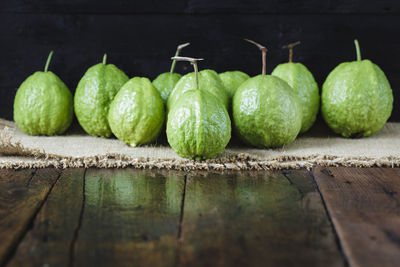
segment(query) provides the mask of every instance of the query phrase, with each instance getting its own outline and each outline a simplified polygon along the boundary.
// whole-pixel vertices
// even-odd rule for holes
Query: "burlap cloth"
[[[54,167],[58,168],[77,167],[94,167],[107,168],[116,167],[159,168],[184,170],[199,169],[220,170],[279,169],[310,168],[314,165],[333,166],[351,166],[368,167],[375,166],[400,167],[400,123],[387,123],[379,133],[367,138],[355,139],[345,139],[334,134],[322,124],[314,126],[310,132],[297,138],[294,143],[279,149],[257,149],[241,145],[230,144],[218,158],[205,161],[197,161],[180,158],[168,145],[152,145],[133,148],[116,139],[107,139],[94,137],[86,135],[80,129],[70,130],[66,135],[49,137],[39,136],[29,136],[22,133],[13,122],[0,119],[0,168],[31,168]]]

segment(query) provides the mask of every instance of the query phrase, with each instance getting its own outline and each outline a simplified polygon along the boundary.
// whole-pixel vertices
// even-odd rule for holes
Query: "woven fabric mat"
[[[315,164],[325,166],[347,166],[368,167],[375,166],[400,167],[400,123],[387,123],[380,132],[368,138],[354,139],[345,139],[334,134],[322,124],[314,126],[309,133],[298,137],[292,144],[278,149],[260,149],[230,144],[218,158],[204,161],[198,161],[180,158],[168,145],[151,145],[133,148],[114,138],[109,139],[93,137],[85,134],[77,127],[68,131],[66,135],[49,137],[41,136],[28,136],[21,132],[12,121],[0,119],[0,168],[33,168],[54,167],[58,168],[77,167],[98,167],[102,168],[123,167],[172,169],[185,170],[203,169],[208,170],[249,170],[310,168]]]

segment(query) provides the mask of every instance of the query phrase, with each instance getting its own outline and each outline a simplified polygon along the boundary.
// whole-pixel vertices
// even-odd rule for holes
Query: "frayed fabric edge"
[[[208,170],[221,171],[228,170],[232,171],[253,170],[269,170],[292,169],[300,169],[304,168],[309,170],[316,165],[328,167],[337,167],[341,166],[346,167],[400,167],[400,160],[391,158],[383,159],[365,159],[343,158],[322,159],[326,156],[294,161],[280,161],[276,160],[256,161],[250,160],[244,161],[214,162],[187,160],[165,160],[159,159],[155,160],[147,159],[127,159],[121,160],[116,158],[104,156],[104,157],[94,156],[96,157],[74,158],[59,158],[35,159],[29,158],[22,160],[3,160],[0,164],[0,168],[14,169],[27,168],[44,168],[48,167],[61,168],[89,168],[93,167],[100,168],[122,168],[155,169],[178,170],[186,171],[197,170]]]
[[[235,153],[229,152],[218,158],[202,161],[198,161],[187,159],[162,159],[138,158],[116,153],[109,153],[103,155],[84,157],[70,157],[47,153],[43,150],[39,149],[33,149],[24,147],[19,141],[13,141],[13,129],[6,126],[0,132],[0,153],[5,156],[0,161],[0,168],[14,169],[27,168],[44,168],[48,167],[61,168],[89,168],[93,167],[102,168],[125,168],[130,167],[144,169],[156,169],[179,170],[187,171],[194,170],[214,170],[218,171],[229,170],[268,170],[291,169],[310,169],[315,165],[330,167],[342,166],[347,167],[400,167],[400,157],[395,157],[376,158],[360,157],[341,157],[329,155],[318,155],[318,154],[306,156],[288,155],[283,155],[266,159],[245,153]]]

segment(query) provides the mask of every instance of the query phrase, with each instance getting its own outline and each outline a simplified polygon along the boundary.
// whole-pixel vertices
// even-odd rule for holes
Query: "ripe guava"
[[[266,75],[266,47],[254,42],[255,41],[247,40],[259,47],[262,52],[262,61],[263,63],[262,74],[249,79],[242,84],[235,93],[232,104],[234,126],[237,133],[243,141],[254,146],[261,147],[277,147],[289,144],[295,140],[301,128],[302,114],[302,108],[301,103],[297,96],[295,91],[284,81],[276,76]]]
[[[369,60],[361,60],[361,56],[358,41],[355,40],[357,56],[357,61],[345,62],[338,65],[328,76],[322,87],[321,102],[321,108],[323,117],[326,122],[333,131],[345,137],[356,137],[369,136],[379,131],[384,125],[390,116],[393,108],[393,96],[391,87],[383,71],[375,64]]]
[[[197,81],[197,59],[189,58],[177,58],[180,60],[190,60],[195,67],[195,82],[196,88],[187,90],[173,103],[168,114],[166,131],[169,144],[180,157],[193,158],[197,160],[214,158],[222,152],[228,143],[231,137],[231,123],[229,115],[223,104],[211,93],[201,88],[201,84]]]
[[[51,51],[48,57],[45,67],[44,72],[38,71],[31,75],[22,83],[17,91],[14,102],[14,120],[19,128],[24,132],[30,135],[46,135],[50,136],[64,133],[69,127],[73,118],[73,100],[71,92],[58,76],[52,72],[48,70],[49,65],[52,57],[53,51]]]
[[[149,143],[155,140],[159,134],[163,124],[165,117],[164,105],[161,97],[159,93],[148,78],[134,77],[127,82],[119,91],[110,105],[108,116],[110,127],[114,135],[119,139],[133,147],[143,144]]]
[[[110,104],[119,90],[129,79],[127,75],[113,64],[106,64],[106,55],[104,55],[103,62],[95,65],[89,68],[79,82],[74,97],[74,107],[76,116],[83,129],[90,135],[104,137],[110,137],[112,134],[107,118]]]

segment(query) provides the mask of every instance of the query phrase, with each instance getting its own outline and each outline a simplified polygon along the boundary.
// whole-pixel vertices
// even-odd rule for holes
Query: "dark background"
[[[276,65],[287,60],[287,51],[281,50],[281,45],[299,40],[303,43],[294,50],[294,60],[304,63],[311,70],[320,86],[332,68],[341,62],[355,60],[354,37],[359,39],[362,55],[380,66],[386,74],[392,86],[395,101],[391,121],[400,121],[400,54],[400,1],[342,0],[331,1],[257,0],[244,1],[192,0],[169,1],[165,0],[132,1],[124,0],[105,1],[75,0],[44,0],[40,1],[20,0],[0,0],[0,117],[12,119],[12,109],[15,92],[22,81],[33,72],[43,69],[49,50],[56,50],[50,69],[62,79],[72,91],[87,68],[101,61],[104,52],[108,53],[108,62],[116,64],[130,76],[145,76],[153,79],[158,74],[169,70],[170,60],[177,44],[190,41],[192,45],[183,50],[183,55],[206,58],[199,64],[200,69],[211,68],[219,72],[239,69],[253,76],[261,71],[260,54],[256,48],[241,39],[248,38],[258,41],[269,48],[267,56],[267,73],[271,72]],[[177,72],[185,73],[190,66],[186,63],[177,63]]]

